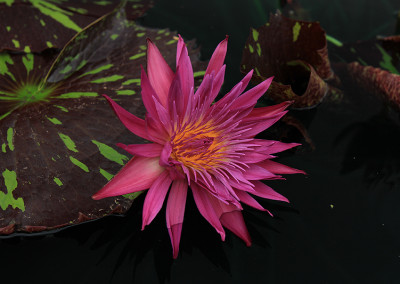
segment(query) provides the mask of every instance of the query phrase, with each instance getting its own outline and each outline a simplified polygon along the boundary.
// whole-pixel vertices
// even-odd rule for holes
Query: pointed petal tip
[[[93,195],[90,197],[94,200],[99,200],[103,198],[97,193]]]

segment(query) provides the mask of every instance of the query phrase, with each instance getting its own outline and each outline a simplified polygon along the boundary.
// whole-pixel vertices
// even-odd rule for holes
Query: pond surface
[[[141,232],[141,213],[144,196],[137,198],[125,218],[113,216],[73,227],[46,236],[7,238],[0,241],[2,279],[13,279],[14,283],[145,283],[398,283],[400,279],[400,135],[399,114],[387,108],[381,99],[348,82],[343,88],[343,100],[339,102],[325,101],[312,110],[294,112],[306,127],[315,149],[302,140],[303,146],[295,152],[280,154],[279,162],[307,171],[308,175],[287,176],[287,180],[268,182],[274,189],[288,198],[292,202],[288,205],[262,200],[261,204],[272,211],[275,218],[246,206],[244,215],[253,243],[250,248],[229,232],[225,242],[221,242],[219,235],[198,213],[192,195],[188,196],[179,257],[172,261],[170,242],[163,209],[150,226]],[[173,1],[157,1],[154,8],[140,21],[144,25],[175,30],[188,40],[195,38],[202,51],[202,59],[208,59],[217,43],[229,34],[226,81],[223,88],[225,92],[244,76],[239,71],[242,50],[251,27],[259,27],[267,22],[269,13],[275,11],[278,1]],[[342,41],[366,40],[378,35],[392,35],[396,25],[396,13],[400,8],[398,1],[301,1],[303,7],[313,20],[319,20],[328,34]]]

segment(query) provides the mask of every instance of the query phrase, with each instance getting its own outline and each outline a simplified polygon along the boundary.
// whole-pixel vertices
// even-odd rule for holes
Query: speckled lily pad
[[[112,0],[110,1],[95,1],[85,0],[81,1],[71,0],[4,0],[0,2],[0,51],[5,50],[11,50],[39,52],[47,48],[55,47],[61,48],[78,32],[101,16],[113,11],[121,1]],[[141,16],[152,4],[152,0],[131,0],[127,2],[126,9],[128,18],[133,20]]]
[[[115,146],[117,142],[130,144],[144,142],[139,138],[130,134],[119,121],[101,94],[107,94],[129,111],[139,116],[145,115],[140,96],[140,65],[146,66],[146,37],[151,38],[166,57],[167,62],[172,66],[175,62],[176,34],[168,31],[144,28],[126,19],[125,13],[122,9],[105,17],[81,32],[65,47],[52,64],[56,55],[50,52],[40,55],[30,53],[17,55],[4,52],[0,55],[0,234],[10,234],[14,232],[36,232],[61,227],[104,216],[116,212],[124,212],[131,206],[133,196],[119,197],[95,201],[90,198],[97,191],[128,161],[130,155]],[[189,43],[189,49],[194,61],[199,52],[193,49],[193,43]],[[195,71],[201,72],[199,68],[205,66],[197,60],[194,65]]]

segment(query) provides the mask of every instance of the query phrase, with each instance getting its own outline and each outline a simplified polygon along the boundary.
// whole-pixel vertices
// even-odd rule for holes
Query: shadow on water
[[[400,153],[399,149],[400,141],[400,129],[398,124],[391,119],[383,111],[381,113],[372,117],[367,121],[353,124],[345,129],[337,138],[337,143],[345,139],[350,136],[352,140],[348,143],[342,166],[341,173],[349,173],[358,169],[364,168],[364,182],[370,186],[378,185],[376,184],[382,182],[393,185],[400,184]]]
[[[197,266],[202,267],[206,263],[217,271],[223,271],[225,280],[232,277],[232,261],[229,255],[232,251],[232,247],[238,242],[239,249],[246,249],[246,245],[226,229],[226,241],[222,242],[218,234],[204,218],[198,212],[192,196],[189,193],[187,202],[179,255],[176,260],[172,260],[172,249],[167,229],[165,223],[165,205],[151,224],[141,231],[144,195],[140,196],[135,202],[125,217],[107,217],[100,221],[71,228],[58,232],[54,236],[64,242],[70,239],[77,241],[80,247],[97,252],[96,262],[89,264],[96,267],[94,274],[88,275],[88,283],[96,283],[93,281],[101,280],[107,283],[115,283],[122,275],[131,275],[132,279],[140,282],[144,274],[142,270],[151,268],[154,274],[148,276],[148,282],[156,281],[163,283],[171,282],[171,271],[175,269],[181,270],[184,265],[182,259],[191,262],[190,266]],[[244,210],[244,217],[252,238],[253,246],[250,250],[254,250],[254,245],[269,250],[274,237],[279,231],[276,225],[280,220],[278,216],[271,218],[266,213],[247,207]],[[278,212],[287,211],[293,213],[293,209],[288,205],[261,200],[258,201],[272,212]],[[125,268],[131,272],[124,272]]]

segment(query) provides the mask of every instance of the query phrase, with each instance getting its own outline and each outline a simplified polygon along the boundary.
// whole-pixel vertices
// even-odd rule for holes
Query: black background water
[[[140,231],[143,196],[136,201],[126,217],[111,217],[67,229],[51,235],[34,237],[20,237],[0,240],[0,279],[21,283],[258,283],[400,283],[400,126],[395,112],[388,116],[380,99],[355,87],[348,87],[344,93],[346,99],[340,104],[323,103],[305,117],[309,118],[308,130],[315,145],[314,152],[306,147],[294,154],[281,155],[280,162],[308,171],[308,176],[288,176],[286,181],[270,182],[271,186],[290,199],[290,206],[262,200],[262,205],[272,210],[276,217],[271,219],[267,214],[246,207],[244,215],[254,244],[249,248],[231,233],[227,233],[227,240],[223,243],[215,231],[198,213],[191,196],[188,201],[183,230],[179,258],[173,261],[163,210],[151,225],[144,231]],[[186,39],[196,38],[201,47],[203,59],[208,59],[216,45],[228,34],[229,43],[225,92],[244,76],[239,72],[241,52],[251,27],[257,27],[267,22],[269,13],[275,11],[279,1],[208,1],[161,0],[141,21],[143,25],[176,30]],[[329,34],[343,41],[351,41],[393,34],[395,27],[395,12],[400,9],[399,1],[341,1],[309,1],[300,1],[313,19],[318,20]]]

